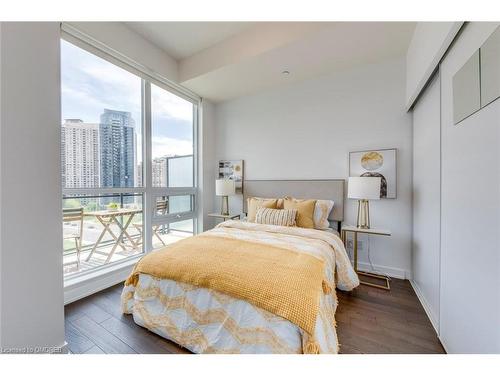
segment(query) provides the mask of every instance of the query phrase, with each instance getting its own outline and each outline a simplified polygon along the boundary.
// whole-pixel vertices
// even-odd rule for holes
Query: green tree
[[[91,202],[89,202],[85,207],[85,211],[95,211],[99,209],[97,202],[93,201]]]
[[[64,199],[63,202],[63,208],[77,208],[81,207],[81,204],[79,200],[77,199]]]

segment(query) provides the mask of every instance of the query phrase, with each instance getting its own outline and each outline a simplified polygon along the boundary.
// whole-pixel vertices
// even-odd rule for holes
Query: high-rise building
[[[143,186],[143,165],[142,161],[138,163],[136,163],[136,175],[135,173],[136,179],[136,186],[140,187]]]
[[[105,109],[103,114],[100,117],[99,133],[100,139],[100,164],[101,168],[100,173],[101,183],[101,187],[133,187],[135,181],[134,177],[135,165],[135,132],[134,130],[135,122],[130,112],[128,112]]]
[[[99,186],[99,125],[94,123],[85,123],[80,119],[66,119],[62,125],[61,144],[62,174],[62,183],[64,188],[95,188]]]
[[[167,179],[168,157],[160,157],[152,160],[152,187],[167,187]]]

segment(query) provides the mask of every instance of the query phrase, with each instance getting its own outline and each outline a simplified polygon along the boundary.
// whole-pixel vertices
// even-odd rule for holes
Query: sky
[[[61,76],[62,98],[62,121],[68,118],[79,119],[89,123],[99,123],[100,116],[105,108],[115,110],[131,112],[132,117],[135,121],[135,129],[137,136],[137,160],[141,161],[141,79],[133,74],[71,44],[71,43],[61,40]],[[152,110],[152,153],[153,158],[169,155],[179,155],[192,154],[193,129],[192,125],[193,111],[193,104],[152,84],[151,92]]]

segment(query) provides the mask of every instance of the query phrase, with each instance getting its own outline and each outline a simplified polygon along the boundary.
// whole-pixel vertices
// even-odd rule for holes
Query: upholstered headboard
[[[341,179],[332,179],[330,180],[244,180],[244,186],[243,209],[246,214],[247,210],[247,198],[250,197],[274,197],[278,198],[286,196],[291,196],[295,198],[302,198],[334,200],[334,207],[329,217],[330,221],[342,222],[344,217],[344,190],[345,180]]]

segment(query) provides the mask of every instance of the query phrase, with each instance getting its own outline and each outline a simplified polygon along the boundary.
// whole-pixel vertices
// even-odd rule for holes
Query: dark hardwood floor
[[[352,292],[338,292],[339,302],[336,318],[341,353],[444,353],[434,330],[408,281],[392,280],[390,292],[362,285]],[[120,305],[120,294],[123,285],[119,284],[66,306],[65,314],[66,339],[71,353],[169,353],[176,354],[189,353],[187,350],[135,324],[131,315],[122,315]]]
[[[190,353],[187,350],[135,324],[131,315],[126,315],[121,313],[120,295],[123,285],[119,284],[66,306],[65,314],[66,339],[71,353],[127,353],[156,354],[160,353],[171,354]]]
[[[434,330],[409,281],[395,279],[391,280],[391,290],[387,291],[363,285],[350,292],[338,292],[339,305],[336,313],[337,329],[340,345],[340,352],[347,354],[373,353],[394,354],[398,353],[409,354],[420,354],[445,353]]]

